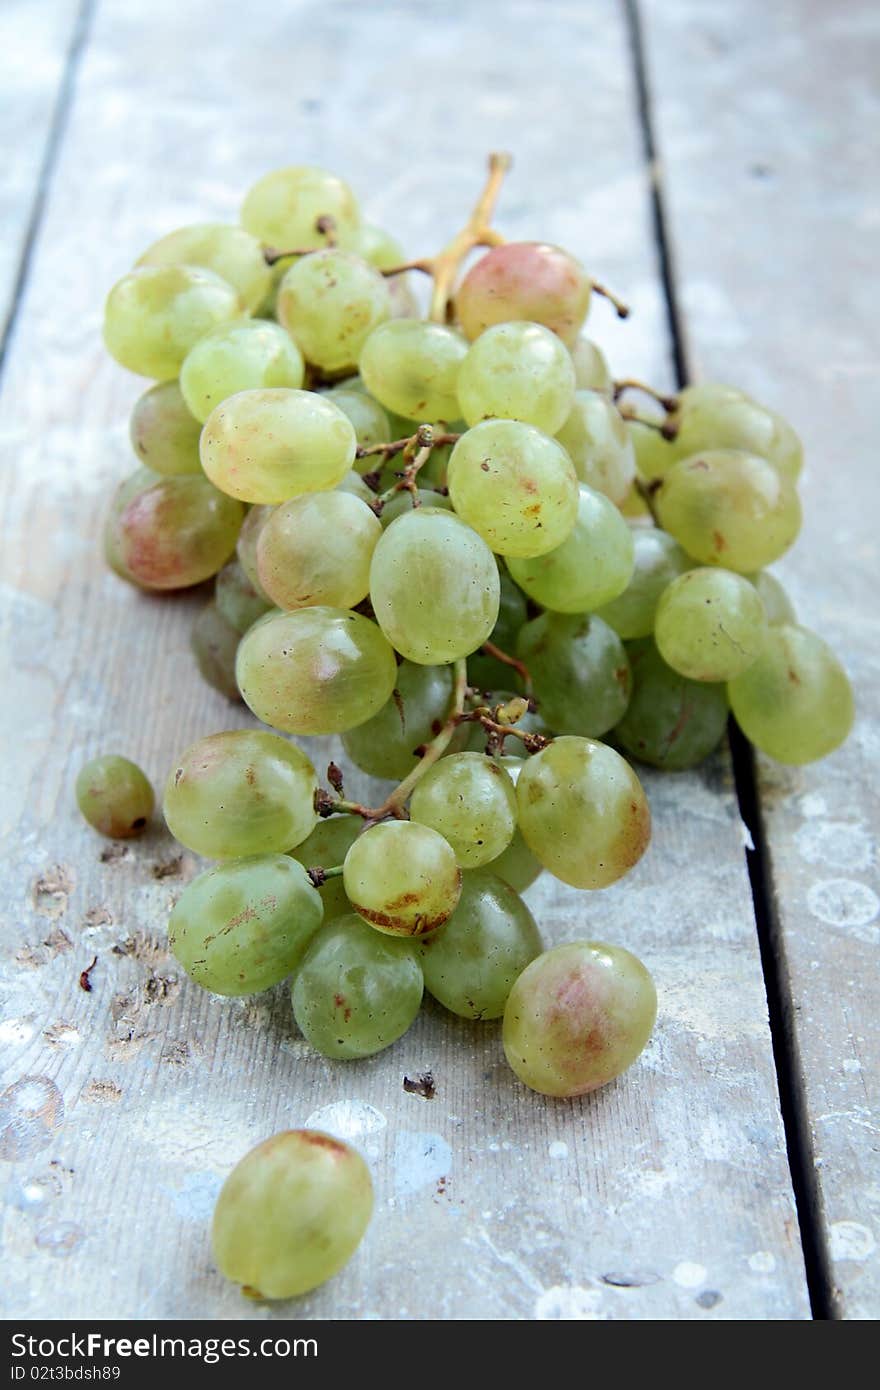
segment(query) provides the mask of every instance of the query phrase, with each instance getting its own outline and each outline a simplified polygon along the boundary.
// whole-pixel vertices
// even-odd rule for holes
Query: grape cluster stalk
[[[191,633],[200,674],[230,700],[243,700],[264,727],[209,733],[179,755],[164,787],[164,818],[181,844],[218,862],[185,888],[169,920],[170,948],[194,981],[218,995],[249,995],[288,980],[294,1021],[316,1051],[339,1060],[368,1057],[394,1044],[414,1022],[426,990],[447,1009],[470,1020],[503,1020],[503,1050],[520,1081],[547,1096],[577,1097],[617,1077],[643,1050],[655,1022],[656,992],[646,967],[621,946],[581,941],[548,949],[522,893],[545,870],[576,889],[599,890],[624,877],[648,849],[651,812],[633,762],[673,771],[698,765],[722,741],[730,714],[762,754],[800,765],[830,753],[849,733],[854,707],[847,675],[823,639],[801,624],[771,567],[799,534],[801,441],[782,416],[732,386],[699,382],[670,397],[634,379],[613,380],[601,348],[582,331],[597,295],[630,312],[566,250],[543,242],[508,242],[491,224],[509,158],[493,154],[484,190],[463,229],[437,255],[410,261],[389,233],[364,221],[352,189],[327,171],[300,165],[268,173],[244,197],[240,226],[208,223],[175,230],[150,247],[107,296],[104,341],[118,363],[153,382],[133,407],[130,438],[140,467],[118,485],[105,526],[105,558],[122,580],[152,591],[177,591],[215,578],[214,595]],[[348,1257],[369,1217],[369,1186],[357,1155],[326,1137],[305,1141],[298,1132],[267,1141],[235,1170],[214,1223],[217,1260],[230,1277],[269,1297],[311,1288]],[[153,812],[150,784],[125,758],[105,757],[83,769],[77,788],[82,813],[105,835],[135,835]],[[338,1236],[325,1255],[287,1238],[312,1201]],[[342,752],[323,780],[294,736],[340,735]],[[374,807],[346,797],[345,762],[389,784]],[[416,273],[431,277],[429,314],[422,318],[411,282]],[[284,1189],[292,1206],[282,1222],[274,1195]],[[347,1226],[337,1212],[351,1193]]]

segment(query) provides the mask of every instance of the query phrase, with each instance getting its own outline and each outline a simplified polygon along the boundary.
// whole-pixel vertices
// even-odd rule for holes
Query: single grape
[[[319,785],[312,764],[300,749],[277,735],[257,730],[237,730],[204,737],[184,751],[168,778],[164,799],[164,815],[170,831],[181,843],[197,853],[217,859],[284,852],[305,839],[318,821],[313,799]]]
[[[703,383],[686,388],[681,393],[673,421],[677,428],[674,450],[678,458],[686,458],[706,450],[735,449],[764,458],[793,483],[802,469],[803,453],[801,442],[792,427],[779,415],[735,389],[712,383]]]
[[[434,665],[453,661],[476,650],[489,637],[499,613],[500,583],[496,561],[483,540],[457,516],[437,508],[419,507],[397,518],[384,532],[373,554],[370,575],[370,594],[376,618],[387,639],[402,656],[419,664]]]
[[[324,170],[310,166],[292,166],[270,172],[255,183],[247,193],[241,211],[241,220],[244,228],[263,243],[279,251],[288,251],[325,246],[331,240],[344,247],[356,249],[360,234],[360,214],[354,194],[343,181]],[[332,218],[332,224],[318,225],[320,219]]]
[[[111,507],[106,540],[107,551],[117,562],[114,568],[140,587],[153,590],[179,589],[199,583],[215,574],[234,552],[244,513],[240,503],[216,489],[203,475],[155,476],[143,469],[139,478],[123,482]]]
[[[357,913],[380,932],[402,936],[419,936],[433,930],[447,920],[457,905],[461,889],[461,873],[453,850],[443,837],[431,828],[409,821],[393,820],[373,825],[354,842],[345,858],[343,879],[346,893]]]
[[[219,613],[242,635],[272,606],[263,595],[255,589],[237,558],[232,558],[217,574],[215,584],[215,602]]]
[[[533,557],[547,553],[562,544],[573,529],[578,511],[578,485],[573,467],[564,450],[553,439],[530,426],[511,420],[487,420],[464,433],[453,449],[448,468],[449,495],[456,511],[495,551],[506,556]]]
[[[139,835],[145,828],[154,810],[154,796],[151,784],[140,768],[130,760],[118,755],[103,755],[90,760],[80,771],[76,780],[75,793],[79,810],[92,827],[108,838],[126,839]]]
[[[244,307],[249,312],[254,312],[269,293],[272,274],[265,260],[260,242],[239,226],[212,223],[192,225],[174,231],[155,242],[139,259],[136,265],[184,265],[201,267],[217,274],[237,291]]]
[[[745,736],[767,755],[783,763],[801,765],[828,755],[846,739],[854,719],[853,693],[848,677],[830,647],[816,633],[795,624],[779,624],[769,628],[760,656],[749,669],[729,683],[728,692],[733,713]]]
[[[697,568],[689,571],[672,582],[661,595],[656,611],[655,638],[659,652],[670,667],[693,680],[716,682],[732,679],[750,666],[761,650],[768,625],[763,605],[756,588],[740,575],[723,569]]]
[[[430,741],[441,730],[452,704],[452,668],[448,666],[426,666],[405,661],[398,667],[395,691],[391,698],[371,719],[343,735],[343,745],[348,756],[356,765],[371,776],[402,780],[419,762],[414,750]]]
[[[617,724],[627,709],[631,686],[629,664],[622,641],[611,628],[595,615],[567,615],[545,612],[524,626],[519,636],[518,653],[530,671],[541,716],[555,732],[586,737],[599,737]]]
[[[293,612],[271,612],[257,622],[241,640],[235,669],[242,696],[255,715],[274,728],[297,734],[325,734],[345,732],[372,717],[388,700],[396,682],[397,667],[393,651],[377,625],[354,612],[318,605]]]
[[[306,494],[279,505],[261,529],[257,544],[257,565],[261,588],[279,607],[289,610],[321,605],[345,609],[359,604],[369,592],[370,561],[383,527],[367,503],[348,492],[337,490]]]
[[[576,386],[578,391],[591,390],[602,392],[606,394],[610,393],[613,385],[611,374],[605,356],[596,344],[588,338],[580,335],[571,349],[572,358],[575,370]]]
[[[790,598],[778,578],[771,572],[764,570],[747,576],[756,589],[763,603],[768,623],[773,626],[783,623],[796,624],[796,613]]]
[[[467,353],[467,344],[455,331],[437,323],[414,319],[396,319],[379,325],[366,340],[359,361],[361,375],[369,393],[387,409],[407,418],[427,422],[456,420],[460,414],[456,390],[459,368]]]
[[[153,386],[140,397],[133,408],[130,420],[130,437],[133,448],[141,463],[157,473],[168,475],[201,473],[199,450],[200,424],[190,412],[182,395],[177,381],[166,381]]]
[[[580,480],[608,497],[618,506],[624,501],[636,475],[636,464],[632,440],[620,412],[606,396],[594,390],[577,390],[570,412],[556,437],[569,455]]]
[[[325,1056],[340,1059],[355,1059],[370,1056],[390,1046],[408,1030],[420,1010],[424,989],[422,969],[410,942],[379,933],[352,912],[334,919],[316,937],[302,961],[291,989],[294,1020],[309,1043]]]
[[[628,644],[627,649],[632,674],[633,688],[626,714],[614,730],[614,738],[632,757],[644,763],[671,771],[694,767],[715,750],[724,737],[728,715],[726,686],[688,679],[666,664],[649,637]]]
[[[431,767],[418,783],[411,798],[410,811],[412,821],[433,828],[451,845],[458,863],[464,868],[477,868],[496,858],[511,842],[516,826],[516,798],[513,784],[506,772],[496,761],[478,752],[462,752],[445,757]]]
[[[195,266],[146,266],[127,274],[111,289],[105,306],[104,339],[108,351],[121,365],[136,373],[162,381],[177,375],[187,354],[197,341],[213,328],[242,316],[242,304],[235,289],[213,272]]]
[[[539,876],[543,868],[540,862],[527,846],[518,827],[509,845],[502,853],[487,866],[487,870],[504,881],[519,894],[525,891]],[[497,759],[508,774],[515,786],[520,772],[525,763],[525,759],[509,755],[503,755]]]
[[[556,1097],[569,1098],[587,1094],[622,1074],[638,1057],[651,1037],[657,1013],[656,991],[651,976],[640,960],[623,948],[599,942],[573,942],[550,949],[527,966],[511,990],[504,1015],[503,1040],[506,1058],[519,1079],[536,1092]]]
[[[362,830],[363,823],[360,817],[352,815],[336,815],[319,821],[306,839],[289,851],[290,855],[308,868],[332,868],[341,865],[349,848]],[[326,924],[332,919],[352,912],[351,905],[345,893],[341,875],[327,879],[318,889],[323,904],[323,920]]]
[[[392,438],[388,417],[382,407],[365,392],[344,386],[327,392],[327,396],[348,418],[354,428],[358,447],[368,448],[376,444],[390,442]],[[359,473],[371,472],[377,465],[377,456],[369,456],[355,460],[355,467]]]
[[[474,264],[462,281],[455,295],[455,312],[466,338],[474,340],[491,326],[517,320],[524,320],[543,325],[558,335],[568,346],[572,346],[588,312],[591,294],[591,281],[578,261],[566,251],[548,244],[529,242],[509,242],[490,250]]]
[[[791,546],[801,527],[801,508],[794,484],[763,458],[733,450],[717,450],[680,460],[665,476],[655,498],[660,524],[697,560],[706,565],[718,565],[745,574],[761,568],[775,560]]]
[[[610,626],[625,640],[648,636],[653,632],[656,609],[660,597],[668,585],[691,567],[690,559],[674,539],[656,527],[639,527],[632,530],[634,549],[634,569],[627,588],[616,598],[599,608],[597,615]]]
[[[250,1297],[287,1299],[309,1291],[335,1275],[354,1254],[368,1226],[373,1208],[372,1184],[367,1164],[351,1146],[317,1130],[281,1132],[253,1148],[236,1166],[223,1184],[214,1212],[211,1237],[214,1257],[222,1275],[240,1285]]]
[[[280,982],[295,969],[322,920],[321,900],[302,865],[286,855],[267,854],[256,857],[231,860],[202,873],[185,887],[171,913],[168,930],[171,951],[190,977],[204,988],[223,996],[239,996],[261,992]]]
[[[519,827],[526,842],[544,867],[564,882],[578,888],[602,888],[620,879],[642,856],[650,840],[650,811],[641,784],[627,762],[610,747],[587,738],[561,737],[527,760],[516,783]]]
[[[383,505],[380,520],[382,528],[386,529],[396,518],[413,510],[413,498],[408,490],[403,489]],[[418,505],[448,511],[453,511],[453,503],[448,496],[427,488],[417,488]]]
[[[458,397],[463,417],[470,426],[489,418],[512,419],[534,426],[548,435],[554,435],[564,424],[571,410],[575,389],[574,367],[569,353],[556,335],[539,324],[526,322],[504,322],[487,329],[470,347],[458,373]]]
[[[279,287],[276,309],[278,320],[296,341],[305,358],[325,372],[338,372],[356,364],[366,339],[377,326],[390,318],[391,306],[388,283],[378,271],[358,256],[335,247],[300,258],[288,269]]]
[[[241,391],[268,388],[299,388],[303,384],[305,367],[297,345],[279,325],[263,320],[247,320],[221,326],[200,339],[185,357],[180,374],[180,389],[193,416],[204,423],[216,406]]]
[[[328,399],[311,392],[282,388],[242,391],[222,402],[208,417],[201,436],[200,455],[205,474],[225,492],[244,501],[266,504],[282,502],[305,493],[332,489],[345,477],[355,458],[356,438],[349,418]]]
[[[636,465],[640,479],[648,481],[663,477],[681,457],[672,441],[665,438],[660,429],[636,420],[628,420],[627,427],[633,446]],[[662,416],[657,422],[659,427],[662,422]]]
[[[578,510],[573,530],[561,544],[546,554],[526,559],[509,557],[508,567],[515,582],[531,597],[554,612],[581,613],[599,608],[625,591],[633,575],[635,559],[633,533],[618,510],[607,497],[582,484],[578,491]]]
[[[260,584],[257,563],[257,547],[261,531],[274,511],[274,507],[269,505],[257,505],[250,508],[243,522],[236,547],[237,559],[254,591],[270,603]]]
[[[210,601],[196,618],[191,631],[190,643],[201,677],[212,687],[232,701],[240,702],[241,698],[235,675],[235,664],[240,637],[240,633],[218,609],[215,601]]]

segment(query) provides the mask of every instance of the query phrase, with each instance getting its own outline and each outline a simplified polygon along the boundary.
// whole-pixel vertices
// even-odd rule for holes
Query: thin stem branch
[[[618,408],[620,414],[623,419],[636,422],[647,428],[654,430],[661,434],[664,439],[671,441],[677,437],[678,428],[676,419],[674,415],[668,416],[663,420],[651,419],[642,415],[632,407],[622,403]]]
[[[342,876],[344,865],[339,865],[327,869],[316,866],[306,870],[307,874],[315,888],[320,888],[327,880]]]
[[[467,685],[467,671],[466,662],[463,658],[456,661],[454,666],[455,678],[451,708],[443,727],[431,742],[427,744],[417,765],[389,796],[381,809],[383,815],[391,814],[398,815],[417,784],[429,769],[446,751],[463,714]]]
[[[646,395],[657,402],[667,413],[673,412],[678,407],[678,398],[673,395],[662,394],[649,385],[637,379],[629,378],[613,382],[613,398],[616,403],[627,390],[636,390]]]
[[[395,441],[367,446],[358,447],[356,451],[356,457],[361,458],[378,455],[384,455],[389,458],[404,451],[418,439],[418,433]],[[461,437],[461,433],[443,433],[433,435],[432,448],[456,443]]]
[[[481,651],[487,655],[514,669],[520,677],[526,694],[531,698],[532,692],[532,679],[528,668],[525,663],[505,652],[493,642],[488,641],[483,644]]]
[[[490,225],[503,180],[512,163],[511,155],[493,152],[489,158],[489,171],[487,181],[466,225],[433,260],[434,284],[428,318],[443,324],[448,321],[450,303],[456,278],[463,261],[470,251],[479,246],[498,246],[502,240]]]
[[[592,280],[591,285],[594,292],[609,300],[615,309],[619,318],[624,319],[628,318],[631,311],[628,305],[607,288],[596,280]]]
[[[420,258],[387,269],[383,269],[379,272],[386,278],[395,276],[415,270],[431,275],[433,274],[433,261],[428,258]]]

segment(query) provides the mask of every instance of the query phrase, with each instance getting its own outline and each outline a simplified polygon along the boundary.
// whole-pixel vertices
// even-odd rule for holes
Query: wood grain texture
[[[802,620],[834,645],[854,681],[858,712],[855,730],[846,746],[825,761],[798,771],[759,760],[760,788],[775,898],[791,992],[791,1019],[799,1054],[837,1314],[849,1318],[875,1318],[880,1307],[880,1190],[877,1173],[880,1018],[877,767],[880,737],[878,694],[877,519],[880,514],[875,415],[880,369],[877,293],[878,176],[880,172],[880,11],[868,0],[837,6],[809,3],[699,5],[692,0],[647,0],[643,9],[679,293],[688,335],[690,361],[699,376],[739,384],[790,417],[805,441],[804,528],[797,546],[777,567]]]
[[[496,1025],[469,1025],[430,1006],[398,1046],[370,1061],[342,1066],[320,1059],[294,1032],[283,988],[251,1001],[219,1001],[190,985],[164,948],[166,911],[197,864],[159,830],[115,858],[73,813],[72,784],[80,764],[100,749],[133,755],[159,786],[177,751],[196,737],[245,720],[199,682],[187,653],[187,626],[201,599],[158,600],[134,593],[105,571],[96,544],[109,487],[130,465],[125,415],[139,388],[103,354],[98,333],[105,289],[154,235],[190,220],[234,215],[241,192],[263,170],[298,159],[327,165],[352,179],[374,219],[391,224],[414,253],[439,245],[472,200],[485,150],[512,146],[518,163],[500,214],[510,236],[542,236],[570,247],[639,308],[627,327],[597,306],[593,329],[621,372],[666,380],[668,356],[622,11],[613,2],[532,6],[310,3],[274,7],[255,26],[236,3],[100,6],[48,204],[0,402],[6,458],[4,643],[16,679],[6,689],[3,772],[8,957],[4,966],[6,1074],[0,1131],[9,1168],[4,1267],[8,1315],[401,1318],[804,1318],[809,1312],[768,1036],[766,1006],[727,754],[696,774],[646,778],[655,818],[655,845],[632,876],[602,895],[579,894],[546,878],[529,892],[549,942],[588,937],[624,942],[647,961],[658,983],[662,1010],[654,1042],[626,1078],[579,1103],[548,1103],[517,1084],[504,1064]],[[249,1305],[212,1268],[206,1225],[221,1179],[252,1144],[279,1128],[313,1122],[355,1140],[374,1165],[377,1212],[360,1253],[334,1282],[291,1307]],[[405,1093],[402,1078],[431,1068],[437,1083],[434,1101]],[[60,242],[79,274],[58,278]],[[90,994],[77,981],[96,954]]]

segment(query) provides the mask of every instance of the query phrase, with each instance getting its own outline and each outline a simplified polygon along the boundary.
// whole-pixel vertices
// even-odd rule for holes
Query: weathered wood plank
[[[618,5],[520,7],[301,3],[267,10],[256,27],[232,4],[127,3],[100,9],[46,216],[1,402],[13,486],[6,506],[7,650],[17,675],[5,720],[11,956],[6,974],[7,1080],[41,1079],[13,1093],[17,1125],[4,1131],[12,1165],[4,1271],[10,1314],[267,1317],[273,1312],[247,1304],[212,1269],[205,1222],[222,1176],[251,1143],[280,1127],[311,1121],[354,1137],[374,1163],[378,1210],[361,1252],[337,1280],[296,1306],[296,1314],[345,1318],[801,1318],[808,1312],[736,806],[726,755],[698,775],[647,779],[657,824],[654,848],[630,879],[603,895],[579,895],[547,880],[530,892],[549,941],[591,936],[623,941],[647,960],[659,983],[662,1015],[653,1045],[626,1079],[577,1104],[545,1103],[515,1083],[502,1060],[496,1026],[470,1026],[430,1007],[398,1047],[365,1064],[327,1064],[294,1035],[283,991],[247,1003],[220,1002],[190,987],[163,947],[167,907],[194,866],[159,831],[112,863],[71,809],[72,780],[83,759],[101,748],[129,751],[159,784],[178,749],[197,736],[243,720],[199,683],[185,651],[193,601],[159,601],[132,593],[104,570],[95,544],[108,487],[130,464],[123,421],[138,387],[103,356],[98,333],[103,291],[152,235],[196,217],[232,215],[242,188],[262,170],[295,158],[328,164],[354,180],[374,216],[395,225],[415,251],[439,244],[472,198],[485,150],[512,145],[519,162],[502,210],[510,234],[546,236],[573,247],[639,306],[631,328],[596,312],[596,331],[623,371],[664,377],[668,358],[625,35]],[[431,1067],[439,1092],[431,1103],[403,1092],[402,1078]],[[58,279],[56,250],[61,239],[79,274]],[[78,974],[97,953],[91,994],[78,989]]]
[[[833,643],[853,676],[858,704],[857,726],[847,746],[823,762],[798,772],[760,761],[760,789],[809,1119],[836,1312],[846,1318],[874,1318],[880,1309],[880,1190],[877,1183],[880,987],[876,965],[880,927],[876,846],[878,723],[877,518],[880,513],[875,417],[880,365],[877,330],[877,180],[880,173],[880,12],[867,0],[847,4],[698,4],[693,0],[645,0],[648,47],[679,291],[687,322],[691,361],[699,376],[736,382],[784,412],[802,432],[807,451],[803,538],[778,567],[802,619]]]

